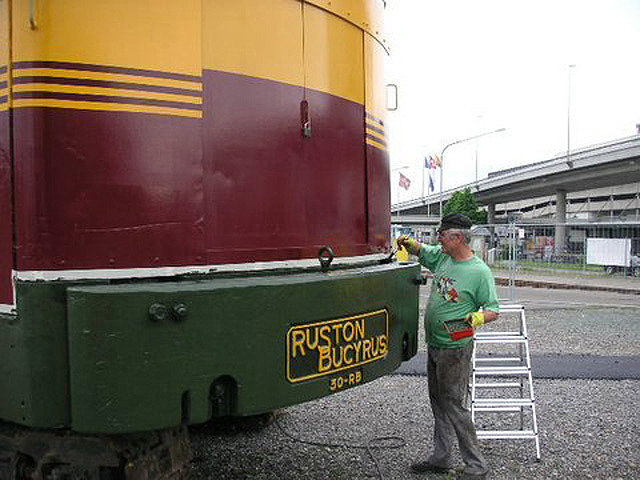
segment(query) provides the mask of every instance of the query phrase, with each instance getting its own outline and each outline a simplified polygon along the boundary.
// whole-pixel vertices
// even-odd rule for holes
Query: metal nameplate
[[[342,318],[294,326],[287,332],[287,378],[289,382],[296,383],[336,373],[385,358],[388,352],[389,315],[386,309],[380,310]]]

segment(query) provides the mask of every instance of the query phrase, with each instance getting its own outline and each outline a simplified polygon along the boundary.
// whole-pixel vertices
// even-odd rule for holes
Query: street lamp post
[[[565,252],[566,242],[566,191],[558,190],[556,193],[556,228],[555,233],[554,248],[556,256],[560,256]],[[567,71],[568,78],[567,79],[567,141],[566,164],[571,170],[574,166],[571,157],[571,145],[570,141],[571,125],[571,88],[572,72],[576,65],[570,64]]]
[[[571,63],[568,67],[568,81],[567,104],[567,148],[566,161],[567,165],[571,168],[573,167],[573,163],[571,160],[570,137],[571,115],[571,89],[572,71],[576,65]]]
[[[445,146],[442,150],[440,156],[441,165],[440,166],[440,181],[439,204],[439,209],[440,219],[443,215],[443,181],[444,159],[444,155],[446,150],[451,146],[483,137],[497,133],[502,132],[506,130],[506,128],[501,128],[486,132],[473,136],[457,140],[450,143]]]

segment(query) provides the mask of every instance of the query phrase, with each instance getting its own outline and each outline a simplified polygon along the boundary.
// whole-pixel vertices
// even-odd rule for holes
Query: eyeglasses
[[[441,230],[437,230],[437,237],[440,238],[444,238],[453,235],[463,235],[463,232],[459,230],[455,229],[448,229],[443,231]]]

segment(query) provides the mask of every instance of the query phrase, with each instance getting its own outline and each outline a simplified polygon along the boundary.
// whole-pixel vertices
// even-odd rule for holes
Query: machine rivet
[[[188,310],[185,304],[180,303],[173,306],[172,309],[174,320],[178,321],[182,321],[186,318],[188,314]]]
[[[169,309],[165,305],[158,303],[153,303],[149,308],[149,316],[152,321],[156,322],[163,321],[167,319],[169,315]]]

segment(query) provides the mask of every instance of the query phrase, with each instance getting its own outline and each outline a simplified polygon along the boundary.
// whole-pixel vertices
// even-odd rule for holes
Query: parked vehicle
[[[631,275],[636,277],[640,277],[640,256],[634,255],[630,255],[630,262],[629,266],[624,266],[608,265],[604,267],[605,272],[609,274],[618,274]]]

